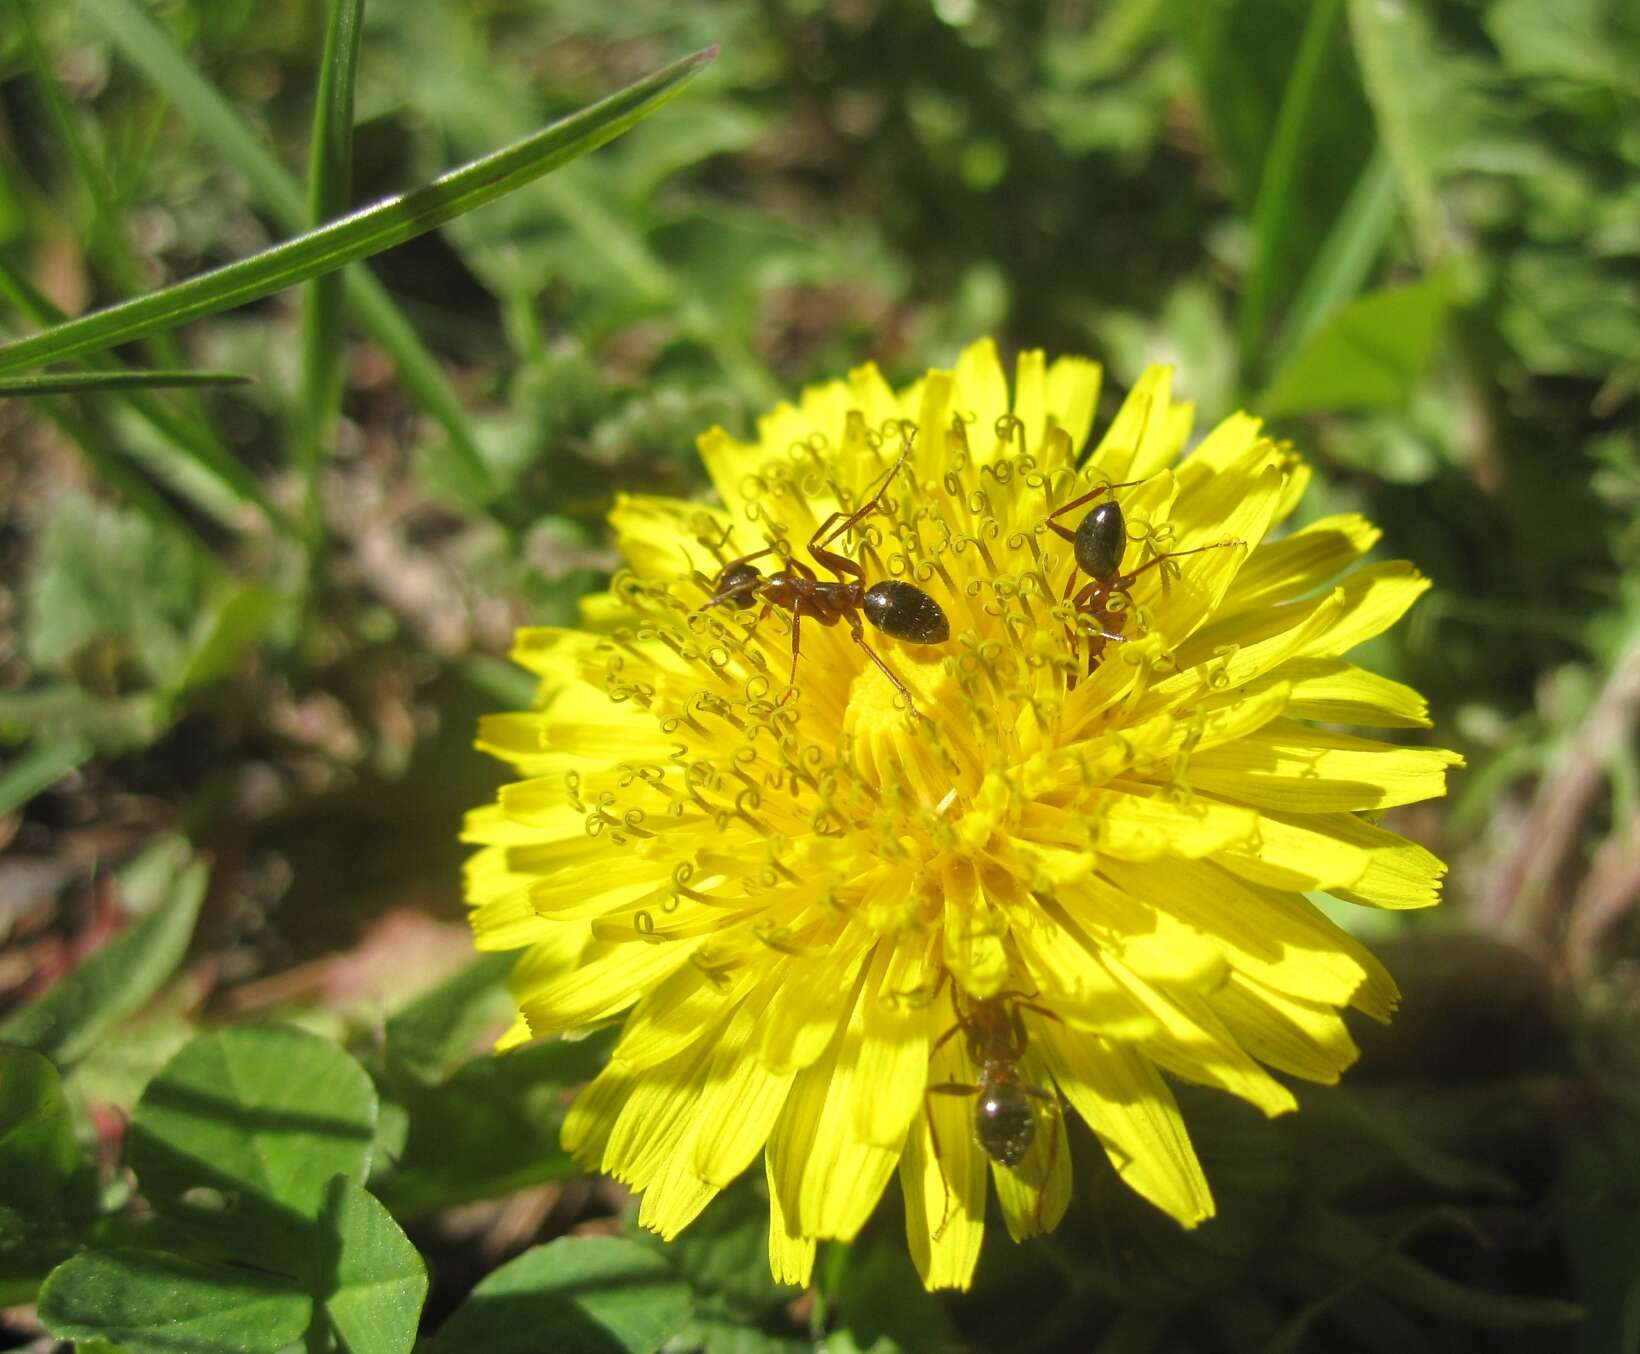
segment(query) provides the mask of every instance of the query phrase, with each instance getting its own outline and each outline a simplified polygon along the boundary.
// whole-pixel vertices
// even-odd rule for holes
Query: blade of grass
[[[1431,269],[1449,249],[1449,237],[1438,198],[1440,147],[1468,127],[1469,110],[1457,90],[1445,81],[1446,69],[1436,55],[1433,20],[1417,6],[1384,5],[1372,0],[1350,0],[1351,29],[1363,86],[1377,122],[1381,143],[1388,152],[1420,261]]]
[[[8,814],[21,807],[89,759],[95,750],[89,739],[71,736],[37,746],[0,774],[0,815]]]
[[[494,200],[618,136],[673,95],[716,54],[713,48],[675,63],[521,141],[446,173],[426,186],[383,201],[236,262],[160,290],[90,314],[0,348],[0,374],[115,346],[152,332],[244,304],[397,245]]]
[[[225,97],[200,74],[167,33],[135,0],[83,0],[82,8],[126,58],[173,101],[177,109],[249,184],[259,201],[285,231],[294,234],[308,227],[304,195],[297,182],[241,119]],[[434,452],[444,461],[442,482],[465,487],[468,500],[479,505],[488,497],[488,475],[460,400],[430,351],[381,283],[364,268],[349,269],[343,285],[349,309],[393,360],[406,388],[446,431],[449,445]]]
[[[42,42],[34,12],[36,0],[19,0],[18,7],[27,55],[51,125],[79,182],[90,224],[82,232],[88,258],[109,277],[115,294],[134,294],[146,286],[138,267],[125,214],[130,195],[118,190],[106,164],[86,146]],[[236,461],[211,427],[201,403],[187,396],[172,403],[168,421],[187,433],[174,437],[155,425],[177,451],[215,471],[238,496],[254,504],[275,526],[281,523],[252,476],[231,473],[238,469]],[[146,343],[149,369],[186,369],[189,363],[171,334],[154,334]],[[220,473],[225,466],[230,470],[226,478]]]
[[[72,372],[19,377],[0,377],[0,398],[43,396],[148,388],[177,388],[247,384],[251,378],[232,372],[178,370],[173,371]]]
[[[184,418],[139,388],[122,387],[118,397],[147,422],[184,462],[213,480],[238,501],[254,506],[273,526],[289,530],[282,516],[267,497],[258,481],[204,428]],[[36,323],[46,327],[64,322],[67,317],[0,258],[0,294]],[[118,374],[130,370],[112,354],[89,354],[83,360],[95,373]],[[199,503],[207,511],[212,511],[213,504]]]
[[[1311,336],[1331,313],[1354,298],[1363,290],[1398,218],[1398,197],[1393,164],[1381,143],[1376,147],[1317,254],[1287,314],[1279,339],[1272,349],[1270,370],[1279,370],[1293,350]]]
[[[351,197],[354,102],[364,0],[331,0],[310,145],[308,224],[316,227],[346,212]],[[304,499],[304,525],[311,545],[316,545],[324,533],[319,478],[323,442],[339,408],[343,391],[342,356],[343,276],[332,272],[318,277],[308,287],[304,317],[300,457]]]
[[[1285,90],[1261,173],[1250,225],[1253,253],[1238,315],[1238,352],[1242,385],[1249,383],[1258,367],[1258,352],[1274,294],[1276,274],[1282,259],[1282,226],[1292,209],[1304,150],[1304,135],[1315,101],[1319,97],[1328,48],[1334,37],[1342,11],[1342,0],[1318,0],[1313,4]]]
[[[205,81],[164,29],[134,0],[82,0],[82,10],[91,16],[123,55],[176,103],[177,108],[249,183],[262,204],[287,232],[297,233],[307,227],[305,197],[296,181],[244,123],[221,93]],[[434,448],[440,484],[458,487],[467,501],[481,506],[494,490],[459,398],[428,348],[386,290],[366,269],[350,268],[343,283],[349,310],[394,361],[405,387],[441,425],[450,439],[447,447]]]

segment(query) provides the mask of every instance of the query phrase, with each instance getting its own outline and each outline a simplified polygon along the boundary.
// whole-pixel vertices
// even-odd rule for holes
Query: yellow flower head
[[[471,920],[481,948],[527,948],[515,972],[520,1040],[623,1022],[611,1062],[569,1111],[566,1146],[642,1193],[641,1222],[670,1237],[763,1153],[771,1202],[771,1263],[777,1278],[806,1283],[818,1238],[852,1238],[897,1173],[912,1256],[928,1286],[966,1286],[981,1247],[988,1170],[1014,1238],[1055,1226],[1071,1190],[1061,1104],[1084,1117],[1128,1185],[1187,1227],[1213,1215],[1213,1201],[1164,1073],[1220,1087],[1275,1115],[1295,1102],[1269,1070],[1330,1083],[1356,1055],[1339,1008],[1388,1017],[1398,993],[1379,962],[1301,895],[1313,889],[1368,906],[1411,909],[1436,902],[1442,864],[1361,815],[1441,794],[1453,754],[1336,733],[1333,726],[1427,726],[1418,693],[1352,666],[1341,655],[1395,622],[1427,585],[1403,562],[1349,569],[1379,534],[1358,515],[1335,516],[1266,542],[1303,493],[1306,468],[1245,414],[1226,420],[1181,461],[1192,411],[1171,399],[1169,372],[1149,370],[1093,453],[1084,457],[1100,378],[1093,363],[1022,353],[1011,394],[993,342],[983,341],[897,395],[870,365],[770,412],[750,445],[713,429],[699,444],[724,506],[623,496],[611,517],[630,568],[585,606],[586,628],[521,631],[514,657],[543,679],[538,709],[485,720],[480,743],[525,776],[469,819]],[[882,491],[872,508],[818,552],[825,537]]]

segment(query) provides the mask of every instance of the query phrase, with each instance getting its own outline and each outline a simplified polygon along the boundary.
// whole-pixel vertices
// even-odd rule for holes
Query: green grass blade
[[[27,56],[49,125],[77,178],[84,204],[83,248],[89,263],[106,276],[115,294],[132,294],[146,287],[132,242],[135,233],[127,215],[128,195],[117,188],[105,162],[85,143],[40,35],[34,12],[36,0],[19,0],[17,7]],[[185,397],[172,403],[164,422],[171,425],[175,435],[154,419],[149,420],[176,451],[205,467],[240,498],[252,504],[278,526],[277,516],[252,476],[237,474],[238,464],[211,427],[199,402]],[[166,332],[148,339],[145,365],[150,369],[187,369],[188,360],[172,336]],[[48,320],[35,316],[37,324],[55,323],[60,315]]]
[[[351,197],[355,87],[362,31],[363,0],[331,0],[310,147],[308,225],[318,226],[345,213]],[[343,278],[331,272],[315,279],[309,286],[304,313],[300,459],[304,490],[304,522],[311,541],[318,541],[323,529],[318,479],[324,438],[339,407],[343,390],[342,359]]]
[[[18,377],[0,377],[0,398],[58,395],[151,388],[175,388],[248,384],[251,378],[232,372],[179,370],[175,371],[133,371],[57,373]]]
[[[1294,300],[1272,355],[1271,370],[1280,369],[1294,349],[1311,337],[1328,316],[1363,290],[1398,218],[1398,197],[1393,164],[1381,144],[1374,150],[1316,256]]]
[[[0,374],[122,344],[152,332],[247,303],[403,243],[494,200],[620,135],[674,94],[716,54],[712,49],[683,59],[513,145],[469,163],[412,192],[393,197],[235,263],[71,321],[0,348]]]
[[[21,807],[90,758],[94,749],[89,739],[73,736],[37,746],[0,774],[0,815],[8,814]]]
[[[121,54],[148,77],[251,186],[261,203],[287,232],[295,233],[307,227],[304,196],[296,181],[245,124],[220,92],[203,79],[182,51],[137,0],[82,0],[81,10],[94,20]],[[433,356],[384,287],[365,269],[351,268],[344,283],[348,308],[392,358],[407,390],[444,428],[450,440],[440,459],[442,483],[467,486],[469,499],[482,500],[489,492],[488,477],[462,403]]]
[[[1282,101],[1261,173],[1251,221],[1252,257],[1238,315],[1238,353],[1243,384],[1247,383],[1258,366],[1258,355],[1275,290],[1276,277],[1283,260],[1283,225],[1293,209],[1307,127],[1316,100],[1320,95],[1328,48],[1336,33],[1343,0],[1319,0],[1312,6]]]
[[[1425,268],[1432,268],[1448,249],[1449,239],[1437,192],[1444,148],[1469,130],[1471,111],[1436,54],[1434,20],[1418,6],[1384,5],[1375,0],[1349,0],[1349,18],[1364,89],[1377,121],[1380,139],[1389,156],[1412,235]]]
[[[157,432],[175,455],[228,491],[233,498],[257,508],[269,522],[282,529],[286,526],[282,516],[267,497],[258,481],[205,429],[159,401],[139,386],[120,386],[116,395]],[[66,316],[0,257],[0,295],[40,325],[54,325],[66,321]],[[112,354],[88,354],[83,360],[94,372],[112,376],[130,370]],[[82,448],[96,460],[103,474],[111,457],[91,452],[82,442]],[[119,482],[129,488],[131,476],[124,476]],[[211,511],[211,505],[202,503],[201,507]]]

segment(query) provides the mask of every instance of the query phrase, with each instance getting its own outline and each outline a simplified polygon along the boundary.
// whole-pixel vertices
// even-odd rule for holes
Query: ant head
[[[713,596],[708,605],[727,602],[743,610],[755,605],[755,591],[762,578],[760,571],[751,563],[739,562],[726,569],[719,579]]]
[[[1121,508],[1115,501],[1106,501],[1092,509],[1077,528],[1073,544],[1073,551],[1079,570],[1097,579],[1107,580],[1118,574],[1127,543],[1125,521]]]

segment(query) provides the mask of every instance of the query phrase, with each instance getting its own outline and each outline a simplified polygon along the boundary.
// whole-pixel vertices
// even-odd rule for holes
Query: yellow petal
[[[1215,858],[1233,872],[1256,883],[1279,889],[1300,892],[1316,890],[1329,892],[1354,883],[1367,871],[1371,854],[1329,828],[1335,820],[1331,815],[1284,816],[1268,813],[1258,815],[1255,840],[1228,848]],[[1345,822],[1357,821],[1346,815],[1340,816]]]
[[[1143,794],[1135,787],[1133,792],[1104,794],[1094,800],[1099,852],[1131,861],[1149,861],[1167,855],[1197,858],[1215,854],[1237,844],[1248,844],[1256,837],[1258,818],[1253,810],[1198,798],[1175,800],[1160,794]]]
[[[1191,784],[1213,794],[1261,808],[1297,813],[1367,810],[1410,803],[1444,794],[1447,769],[1464,764],[1460,755],[1441,749],[1407,748],[1310,728],[1282,719],[1239,741],[1203,752],[1190,760]]]
[[[1294,718],[1371,727],[1431,727],[1427,703],[1414,688],[1367,671],[1338,658],[1292,659],[1279,669],[1277,676],[1291,683],[1290,715]]]
[[[962,987],[976,997],[985,998],[1002,989],[1007,980],[1009,962],[1003,941],[1009,927],[1004,913],[991,903],[971,862],[966,857],[950,857],[942,872],[944,907],[944,961]]]
[[[613,946],[581,967],[521,994],[521,1008],[536,1035],[562,1032],[609,1018],[633,1003],[642,993],[691,960],[703,941],[681,940],[663,944],[629,944]]]
[[[1115,482],[1148,477],[1170,463],[1178,448],[1170,443],[1169,411],[1173,371],[1169,366],[1151,365],[1130,391],[1117,415],[1089,459],[1099,475]]]
[[[628,1098],[641,1081],[638,1074],[612,1060],[577,1097],[566,1114],[560,1132],[561,1145],[580,1163],[591,1169],[601,1168],[607,1144]]]
[[[1213,1199],[1174,1098],[1155,1066],[1134,1050],[1101,1038],[1062,1030],[1047,1021],[1040,1047],[1059,1087],[1098,1138],[1123,1182],[1190,1229],[1214,1215]]]
[[[727,542],[733,520],[727,513],[699,503],[649,495],[632,495],[619,493],[608,518],[615,532],[617,549],[640,577],[668,580],[694,567],[712,578],[719,570],[710,546]]]
[[[718,1188],[695,1175],[690,1168],[688,1150],[680,1150],[671,1156],[644,1189],[639,1208],[638,1221],[641,1226],[658,1234],[663,1240],[672,1241],[718,1195]],[[682,1145],[687,1148],[687,1134]]]
[[[839,943],[828,953],[781,956],[774,963],[782,973],[782,981],[761,1034],[757,1057],[771,1072],[784,1073],[812,1066],[833,1040],[866,952],[860,945]]]
[[[914,1118],[899,1167],[909,1251],[926,1288],[968,1288],[984,1235],[986,1158],[974,1138],[970,1096],[932,1092],[926,1096],[923,1112]],[[961,1039],[950,1039],[932,1056],[927,1073],[929,1086],[972,1084],[960,1050]],[[938,1006],[946,1022],[953,1020],[948,1000]]]
[[[1358,514],[1341,514],[1320,519],[1281,539],[1262,543],[1248,559],[1222,604],[1224,613],[1281,603],[1325,585],[1367,553],[1383,533]]]
[[[991,433],[998,419],[1008,411],[1008,388],[994,339],[987,337],[970,344],[962,353],[955,366],[954,406],[960,413],[973,415],[973,433],[976,450],[992,444]]]
[[[1159,1018],[1164,1036],[1146,1043],[1145,1054],[1171,1072],[1187,1080],[1218,1087],[1245,1100],[1271,1117],[1297,1109],[1292,1092],[1275,1080],[1247,1054],[1200,994],[1186,988],[1148,983],[1112,956],[1105,956],[1105,966]]]
[[[1260,420],[1244,412],[1238,412],[1225,419],[1207,434],[1179,467],[1179,477],[1188,491],[1192,492],[1224,470],[1242,460],[1248,452],[1262,437],[1262,424]]]
[[[1326,890],[1336,896],[1361,905],[1389,909],[1412,909],[1436,905],[1447,866],[1429,850],[1392,832],[1349,815],[1319,815],[1324,829],[1369,852],[1369,864],[1364,873],[1349,885]]]
[[[1208,1000],[1229,1029],[1252,1054],[1279,1071],[1323,1084],[1335,1084],[1343,1070],[1356,1060],[1358,1050],[1337,1010],[1330,1005],[1307,1002],[1267,988],[1241,974],[1235,974],[1225,986],[1210,994]]]
[[[851,370],[848,379],[852,405],[861,412],[865,423],[870,430],[879,430],[888,419],[899,417],[900,408],[892,390],[874,363],[867,363]]]
[[[1274,988],[1303,998],[1341,1005],[1352,1001],[1363,989],[1387,974],[1365,949],[1302,898],[1239,882],[1215,864],[1168,858],[1141,867],[1112,859],[1101,860],[1101,873],[1131,897],[1140,898],[1212,942],[1230,966]]]
[[[1101,383],[1102,371],[1098,363],[1076,357],[1062,357],[1055,360],[1046,375],[1045,400],[1047,415],[1051,423],[1067,433],[1073,461],[1080,454],[1086,443],[1091,428]]]
[[[638,1072],[662,1064],[702,1038],[705,1030],[717,1024],[725,1012],[738,1012],[758,977],[750,965],[737,969],[726,988],[720,988],[696,965],[685,964],[653,986],[629,1015],[611,1057]]]
[[[1047,423],[1047,391],[1045,354],[1040,349],[1025,349],[1018,354],[1014,392],[1014,413],[1023,426],[1024,443],[1028,452],[1034,453],[1042,446]]]
[[[1177,654],[1181,668],[1207,660],[1216,650],[1233,645],[1245,650],[1309,624],[1318,611],[1331,610],[1329,624],[1312,635],[1301,648],[1286,650],[1291,656],[1336,657],[1393,625],[1429,586],[1429,582],[1406,562],[1394,561],[1363,568],[1348,576],[1339,586],[1323,597],[1221,616],[1196,632]]]
[[[854,1132],[853,1096],[863,1091],[854,1084],[859,1022],[852,996],[842,1016],[847,1023],[819,1060],[797,1073],[767,1146],[773,1186],[779,1193],[782,1212],[796,1231],[809,1236],[850,1238],[866,1220],[895,1166],[898,1151],[864,1143]]]
[[[766,1177],[770,1204],[769,1259],[771,1272],[776,1283],[794,1285],[805,1288],[809,1285],[816,1252],[816,1238],[802,1236],[793,1230],[781,1205],[772,1160],[766,1155]]]
[[[855,1132],[865,1142],[898,1150],[923,1102],[929,1044],[927,1011],[917,1002],[933,983],[934,974],[924,948],[908,943],[893,944],[885,941],[879,943],[868,973],[861,1006],[863,1024],[855,1074],[858,1085],[875,1089],[854,1098]]]
[[[765,989],[742,1003],[724,1033],[714,1054],[706,1091],[698,1106],[699,1123],[693,1151],[692,1168],[701,1179],[724,1188],[745,1170],[765,1146],[786,1100],[795,1073],[771,1073],[753,1055],[757,1031],[774,988],[765,982]]]
[[[943,475],[948,465],[945,441],[953,410],[955,397],[955,383],[952,373],[943,371],[931,371],[924,382],[917,420],[920,431],[911,458],[917,480],[937,479]]]

